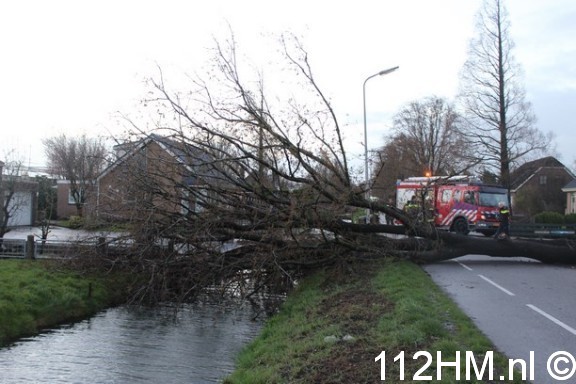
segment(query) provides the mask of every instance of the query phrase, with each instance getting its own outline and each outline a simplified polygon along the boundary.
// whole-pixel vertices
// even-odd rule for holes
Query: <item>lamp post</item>
[[[365,178],[366,196],[369,203],[370,201],[370,190],[368,186],[369,184],[368,154],[367,132],[366,111],[366,84],[371,78],[388,74],[398,69],[400,67],[398,66],[383,70],[366,78],[363,84],[363,107],[364,129],[365,158]],[[369,224],[370,216],[370,208],[367,208],[366,213],[366,220]]]

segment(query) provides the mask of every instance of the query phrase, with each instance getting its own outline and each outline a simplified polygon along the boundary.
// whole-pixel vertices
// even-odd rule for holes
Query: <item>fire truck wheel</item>
[[[453,231],[459,234],[467,235],[470,232],[467,221],[463,218],[457,218],[454,222],[452,228]]]

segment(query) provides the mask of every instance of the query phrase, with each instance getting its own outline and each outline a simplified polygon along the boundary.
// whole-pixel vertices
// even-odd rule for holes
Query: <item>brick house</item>
[[[153,134],[138,141],[115,146],[116,160],[98,176],[95,183],[95,192],[90,202],[95,208],[96,215],[101,219],[127,221],[154,211],[160,211],[164,214],[184,214],[191,211],[198,211],[203,208],[198,202],[198,196],[202,196],[203,178],[208,177],[211,169],[209,156],[192,146],[180,143],[169,138]],[[191,190],[198,193],[191,194]]]
[[[566,195],[566,207],[565,214],[576,214],[576,179],[573,179],[567,184],[562,188],[562,190]]]
[[[558,212],[564,214],[566,210],[566,197],[562,188],[575,178],[573,173],[556,158],[549,156],[526,163],[521,166],[512,172],[511,177],[511,191],[512,208],[515,216],[529,218],[540,212],[549,211]]]
[[[76,203],[72,195],[69,180],[57,180],[56,183],[57,203],[56,210],[56,216],[60,219],[69,218],[78,214]],[[83,206],[83,215],[90,216],[93,212],[94,206],[90,204],[86,203]],[[94,188],[91,184],[87,183],[88,184],[84,187],[88,189],[87,194],[87,200],[90,200],[90,195],[94,193]]]

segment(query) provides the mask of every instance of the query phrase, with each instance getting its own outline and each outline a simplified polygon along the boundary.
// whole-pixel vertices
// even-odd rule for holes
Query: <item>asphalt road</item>
[[[529,379],[532,367],[533,383],[576,383],[576,342],[576,268],[568,266],[547,265],[526,258],[498,258],[476,255],[471,255],[448,261],[427,265],[424,268],[438,285],[456,302],[498,349],[511,359],[524,359],[527,363],[526,371]],[[569,380],[561,381],[551,376],[547,369],[549,360],[552,368],[557,361],[555,376],[571,376]],[[557,360],[565,355],[554,354],[560,351],[568,352],[564,359]]]

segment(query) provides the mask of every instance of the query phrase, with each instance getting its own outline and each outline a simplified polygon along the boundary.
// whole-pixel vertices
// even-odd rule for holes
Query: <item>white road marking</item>
[[[473,271],[474,270],[463,263],[458,261],[456,262],[461,265],[461,266],[469,271]]]
[[[556,318],[535,306],[531,304],[526,304],[527,306],[536,312],[547,318],[556,324],[573,334],[576,335],[576,329],[573,328],[564,323]]]
[[[478,276],[489,283],[495,287],[499,289],[505,293],[511,296],[515,296],[515,294],[501,286],[495,282],[484,276],[480,274],[478,274]]]

